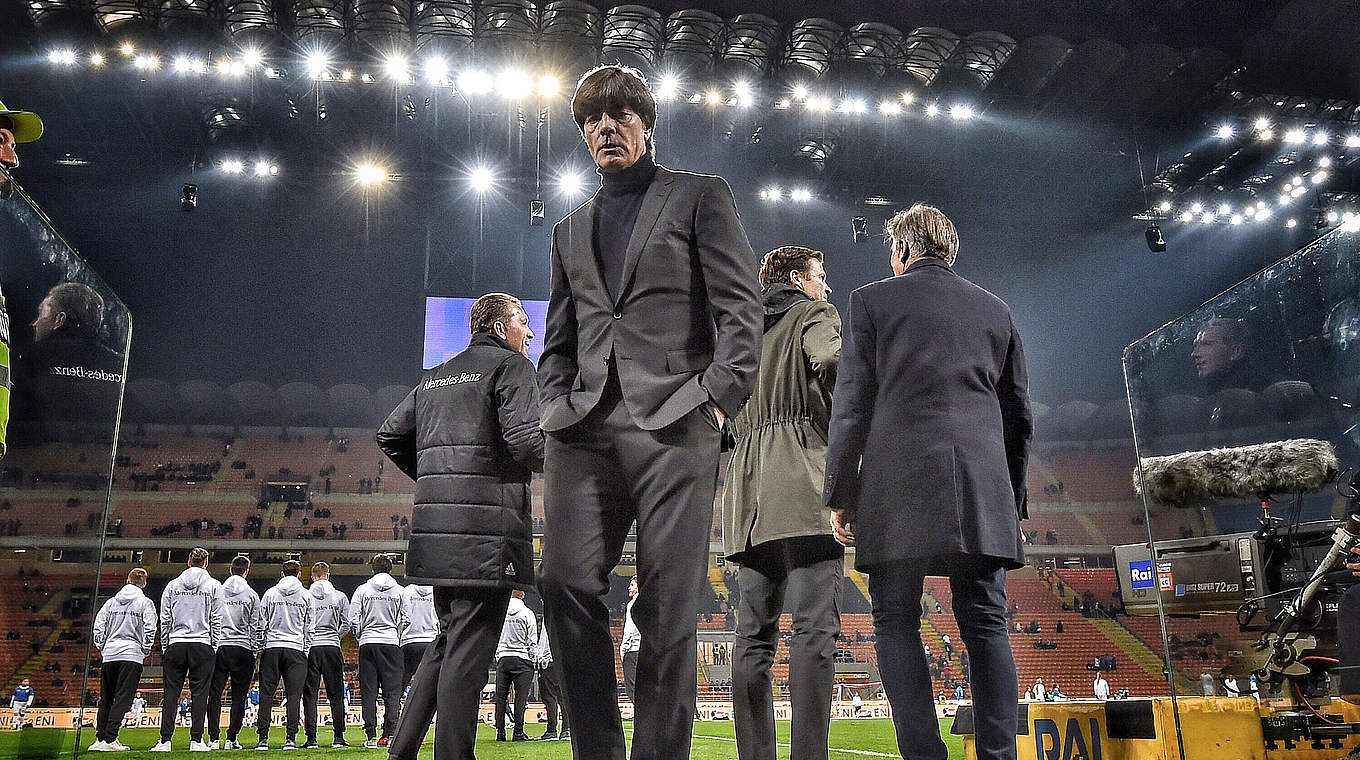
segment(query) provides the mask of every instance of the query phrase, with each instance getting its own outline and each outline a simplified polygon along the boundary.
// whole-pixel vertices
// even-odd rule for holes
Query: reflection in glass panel
[[[1279,695],[1302,714],[1327,701],[1339,683],[1329,672],[1338,654],[1337,601],[1354,580],[1344,571],[1331,574],[1308,595],[1300,593],[1331,546],[1351,492],[1337,482],[1337,470],[1360,464],[1360,397],[1360,242],[1355,234],[1338,229],[1126,348],[1124,362],[1139,465],[1133,477],[1142,496],[1152,553],[1142,541],[1115,548],[1115,557],[1125,608],[1159,642],[1170,686],[1180,696],[1225,695],[1228,683],[1244,694]]]
[[[21,188],[0,171],[0,285],[5,303],[0,323],[0,357],[5,359],[3,451],[0,461],[0,663],[1,686],[7,699],[26,679],[33,692],[33,713],[27,720],[38,725],[78,725],[83,705],[94,705],[99,670],[88,669],[90,632],[97,592],[131,325],[127,309],[105,283],[80,259]],[[30,746],[25,742],[49,742],[51,732],[20,733],[20,755],[51,757],[74,748]]]

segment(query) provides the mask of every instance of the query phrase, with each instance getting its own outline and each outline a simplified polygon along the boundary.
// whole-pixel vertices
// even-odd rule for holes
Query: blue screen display
[[[470,325],[470,313],[476,298],[427,297],[425,323],[423,359],[422,366],[426,369],[433,368],[459,353],[467,347],[471,338]],[[541,352],[548,302],[544,300],[523,300],[522,304],[528,317],[531,330],[534,336],[529,345],[529,358],[537,365]]]

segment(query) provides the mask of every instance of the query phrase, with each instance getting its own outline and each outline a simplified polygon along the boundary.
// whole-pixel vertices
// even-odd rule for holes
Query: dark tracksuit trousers
[[[362,702],[362,713],[366,735],[370,738],[377,737],[377,704],[380,689],[385,709],[381,735],[390,737],[396,731],[402,700],[402,680],[404,665],[400,646],[393,644],[363,644],[359,650],[359,679]]]
[[[418,643],[409,643],[401,646],[403,661],[403,669],[402,688],[404,692],[411,681],[424,656],[426,649],[430,646],[430,642],[422,642]]]
[[[435,741],[440,760],[473,760],[481,691],[486,683],[510,598],[509,589],[473,590],[434,586],[435,604],[440,613],[440,634],[427,647],[413,678],[411,691],[389,749],[391,760],[411,760],[415,758],[432,720],[436,718]]]
[[[295,741],[301,719],[301,704],[308,671],[307,655],[299,650],[283,647],[269,647],[262,652],[260,660],[260,702],[256,728],[260,743],[267,742],[276,692],[280,681],[284,683],[284,699],[286,710],[286,740]]]
[[[537,669],[539,696],[544,704],[547,720],[546,734],[554,734],[559,732],[559,712],[561,732],[565,732],[569,730],[566,708],[561,699],[560,670],[553,661],[545,668]]]
[[[229,722],[225,738],[229,741],[236,741],[243,723],[246,703],[256,664],[255,652],[250,649],[234,645],[222,645],[217,650],[208,703],[207,732],[210,740],[219,740],[221,708],[224,688],[230,683],[231,694]]]
[[[215,664],[214,649],[208,643],[188,642],[178,642],[167,647],[162,656],[163,674],[163,705],[179,704],[181,692],[187,678],[191,697],[191,741],[202,742],[210,687]],[[175,710],[162,710],[160,733],[161,741],[171,741],[175,728]]]
[[[623,401],[616,370],[611,368],[601,400],[582,422],[548,435],[545,442],[546,535],[539,588],[544,600],[551,645],[559,660],[565,702],[571,712],[573,749],[577,756],[601,760],[625,760],[625,741],[618,705],[614,642],[611,638],[609,609],[604,600],[609,588],[609,574],[619,561],[630,528],[636,520],[639,594],[632,613],[643,639],[638,658],[632,760],[662,760],[689,756],[697,696],[697,617],[705,581],[721,436],[716,418],[702,405],[660,431],[639,429]]]
[[[308,668],[303,697],[306,740],[310,743],[316,741],[319,722],[319,698],[320,688],[324,684],[330,708],[335,740],[343,740],[345,727],[344,686],[343,674],[344,662],[341,648],[333,645],[312,646],[308,655]]]
[[[738,757],[742,760],[775,760],[776,742],[772,686],[772,670],[779,637],[778,620],[786,606],[793,610],[793,637],[790,643],[791,760],[827,760],[829,719],[834,682],[836,638],[840,631],[839,607],[844,551],[832,536],[808,536],[767,541],[742,552],[738,581],[740,591],[732,666],[732,685]]]
[[[509,689],[513,686],[515,693],[513,709],[514,732],[517,737],[525,734],[524,719],[530,690],[533,682],[534,668],[530,661],[516,656],[504,656],[497,661],[494,701],[495,709],[495,725],[499,736],[504,733]]]
[[[96,737],[98,741],[111,742],[116,740],[121,726],[135,696],[143,669],[142,663],[127,661],[104,661],[101,667],[101,694],[97,712],[96,725]]]

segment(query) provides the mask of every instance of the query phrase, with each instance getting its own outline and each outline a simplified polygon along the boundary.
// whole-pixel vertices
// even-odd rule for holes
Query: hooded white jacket
[[[266,592],[261,601],[262,609],[263,649],[274,648],[286,648],[306,652],[310,651],[313,626],[312,599],[297,576],[283,576],[277,584]]]
[[[163,650],[176,643],[204,643],[216,648],[219,644],[222,636],[223,592],[221,584],[210,576],[203,567],[189,567],[167,585],[162,595],[160,614],[161,644]]]
[[[262,609],[259,596],[249,585],[245,578],[239,575],[231,575],[223,584],[223,596],[224,600],[222,638],[219,645],[229,645],[241,647],[253,651],[258,651],[262,635],[260,617]]]
[[[349,617],[349,600],[344,593],[338,590],[327,580],[313,580],[308,591],[312,599],[314,624],[313,629],[312,646],[332,646],[339,647],[343,638],[351,629]]]
[[[535,614],[518,598],[512,597],[509,602],[500,638],[495,654],[496,660],[508,656],[515,656],[532,663],[537,647],[537,620]]]
[[[536,652],[535,653],[535,664],[538,669],[546,669],[553,664],[553,657],[546,624],[540,627]]]
[[[401,646],[430,642],[437,638],[439,631],[439,620],[433,599],[433,590],[432,586],[411,584],[402,590],[402,600],[398,629]]]
[[[357,589],[351,601],[349,617],[352,631],[361,646],[368,644],[381,644],[398,645],[400,641],[398,631],[402,588],[389,573],[377,573]]]
[[[156,609],[153,602],[147,598],[141,588],[132,584],[126,584],[115,596],[107,600],[98,612],[93,625],[93,644],[100,652],[103,662],[117,661],[143,663],[146,656],[152,652],[158,625]]]
[[[629,601],[625,609],[625,620],[620,647],[620,659],[625,653],[639,651],[641,646],[641,636],[640,631],[633,619],[632,610],[637,599],[635,595]]]

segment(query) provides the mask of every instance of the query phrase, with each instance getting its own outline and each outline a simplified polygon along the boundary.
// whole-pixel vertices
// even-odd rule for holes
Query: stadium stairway
[[[710,564],[709,569],[709,574],[710,582],[720,601],[730,598],[730,591],[727,586],[724,577],[723,570],[715,565]]]
[[[871,599],[867,583],[867,578],[861,573],[853,568],[853,565],[846,568],[847,575],[851,578],[855,585],[861,592],[866,600]]]
[[[1139,667],[1149,675],[1160,679],[1163,667],[1163,660],[1128,629],[1116,622],[1098,618],[1093,618],[1089,621],[1108,638],[1119,647],[1121,655],[1137,663]]]
[[[1109,540],[1093,521],[1092,521],[1080,510],[1073,510],[1072,514],[1075,519],[1090,535],[1099,539],[1101,543],[1110,544]]]
[[[38,683],[40,671],[45,661],[51,657],[50,651],[52,646],[58,643],[62,634],[72,627],[72,621],[63,619],[59,621],[52,631],[42,642],[38,653],[32,655],[22,662],[3,688],[3,693],[12,693],[24,678],[29,678]]]

